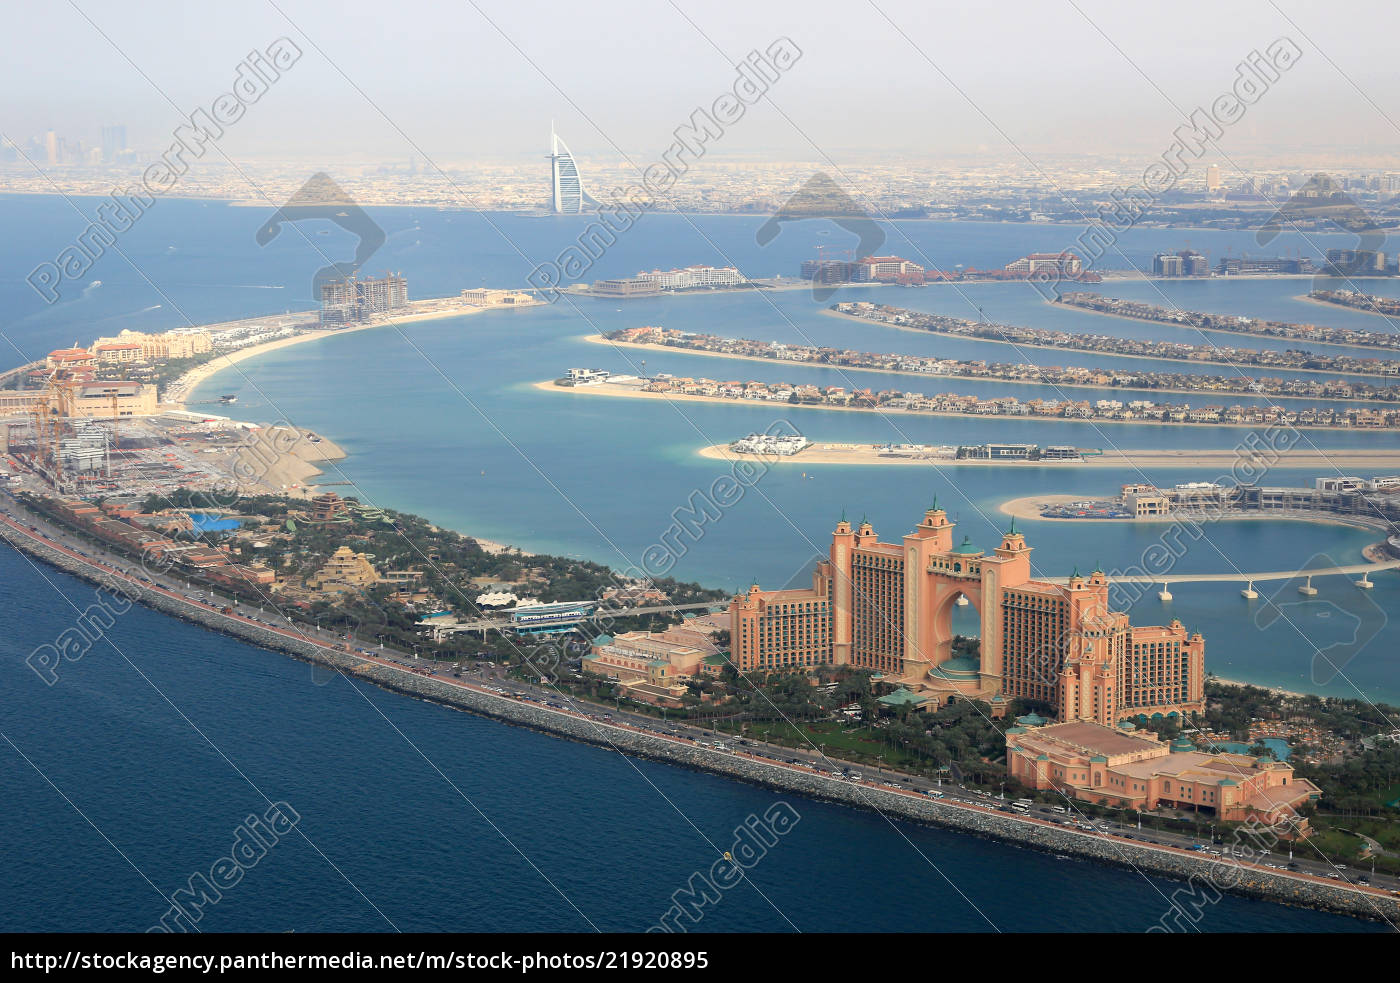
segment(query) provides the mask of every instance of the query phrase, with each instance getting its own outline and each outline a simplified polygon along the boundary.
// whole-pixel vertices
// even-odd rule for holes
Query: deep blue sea
[[[22,662],[34,647],[54,638],[92,598],[83,585],[7,551],[0,554],[5,693],[0,757],[12,843],[0,906],[8,929],[144,929],[164,912],[166,894],[225,853],[243,817],[285,799],[303,819],[207,916],[209,930],[557,930],[646,928],[744,820],[775,802],[766,791],[551,739],[336,679],[318,686],[307,666],[138,609],[48,688]],[[292,421],[336,439],[350,455],[328,470],[342,492],[500,541],[631,567],[673,522],[673,513],[726,470],[693,451],[777,423],[787,408],[644,402],[535,391],[531,384],[580,365],[631,371],[630,356],[580,340],[587,334],[644,323],[775,340],[1008,360],[1007,347],[939,339],[828,318],[808,293],[726,294],[617,303],[583,300],[333,337],[268,355],[219,374],[195,398],[236,392],[238,418]],[[794,799],[802,821],[706,919],[706,930],[1142,930],[1162,916],[1171,884]],[[151,330],[308,307],[313,272],[352,246],[340,233],[254,242],[263,211],[211,202],[162,201],[56,305],[44,305],[23,278],[82,230],[80,217],[62,198],[0,197],[4,228],[25,230],[0,242],[0,324],[10,363],[126,327]],[[904,534],[936,495],[974,541],[989,548],[1008,519],[995,509],[1004,499],[1043,492],[1111,496],[1121,480],[1206,481],[1218,476],[1192,467],[1148,472],[776,466],[683,552],[672,573],[719,587],[800,582],[840,514],[866,515],[887,538]],[[1400,578],[1388,573],[1364,599],[1342,578],[1318,579],[1319,598],[1267,620],[1229,584],[1178,585],[1166,606],[1151,592],[1130,607],[1139,624],[1177,617],[1206,635],[1208,668],[1225,677],[1400,703],[1400,631],[1386,616],[1400,606]],[[390,237],[369,268],[403,270],[415,297],[524,282],[531,264],[555,256],[582,228],[578,220],[417,209],[372,209]],[[788,419],[816,440],[954,442],[1017,440],[1119,448],[1234,447],[1249,431],[906,417],[803,410]],[[754,242],[758,218],[647,216],[590,270],[587,279],[692,263],[731,261],[753,276],[792,273],[820,242],[812,225],[791,226],[766,250]],[[1286,521],[1215,523],[1175,561],[1178,572],[1233,572],[1357,562],[1373,532]],[[1068,244],[1079,230],[1057,227],[907,222],[890,229],[887,249],[942,264],[989,266]],[[839,293],[1038,326],[1078,325],[1124,336],[1157,329],[1052,308],[1024,284]],[[1042,574],[1134,565],[1163,533],[1154,526],[1021,522]],[[1384,320],[1299,302],[1308,280],[1160,284],[1180,306],[1386,329]],[[1207,930],[1340,930],[1363,927],[1349,920],[1228,898],[1208,911]],[[1161,249],[1253,250],[1251,234],[1145,231],[1124,236],[1125,267]],[[649,352],[646,369],[723,378],[772,378],[775,366]],[[1306,440],[1321,449],[1397,441],[1394,435],[1311,432]],[[860,372],[854,384],[933,390],[933,382]],[[1161,302],[1152,283],[1106,283],[1105,292]],[[1318,648],[1344,657],[1343,673],[1323,679],[1313,669]],[[792,365],[780,371],[791,381],[837,380],[837,371]],[[1258,479],[1288,485],[1314,476],[1274,469]]]

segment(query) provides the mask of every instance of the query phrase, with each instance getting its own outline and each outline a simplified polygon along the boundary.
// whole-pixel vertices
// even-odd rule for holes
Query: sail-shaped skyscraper
[[[587,206],[596,206],[596,201],[585,191],[573,155],[551,126],[551,151],[548,158],[551,163],[552,209],[555,214],[581,214]]]

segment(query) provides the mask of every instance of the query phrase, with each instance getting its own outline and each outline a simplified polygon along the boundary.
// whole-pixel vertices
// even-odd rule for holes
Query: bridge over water
[[[1304,580],[1297,590],[1306,596],[1318,593],[1310,582],[1316,577],[1361,575],[1361,579],[1354,582],[1358,588],[1371,589],[1370,574],[1400,568],[1400,558],[1381,562],[1356,564],[1298,570],[1201,574],[1166,574],[1155,576],[1113,575],[1112,580],[1116,583],[1128,583],[1145,586],[1160,585],[1159,598],[1165,601],[1173,599],[1168,585],[1184,583],[1234,583],[1243,585],[1241,594],[1248,599],[1258,598],[1253,586],[1257,582]],[[1044,578],[1056,584],[1066,584],[1070,578]]]
[[[1376,563],[1363,563],[1350,565],[1297,570],[1254,572],[1238,572],[1207,574],[1170,574],[1146,576],[1118,575],[1111,576],[1114,582],[1143,584],[1162,584],[1208,582],[1227,582],[1236,583],[1282,581],[1326,576],[1367,574],[1400,568],[1400,559]],[[1056,584],[1067,584],[1069,577],[1044,578]]]

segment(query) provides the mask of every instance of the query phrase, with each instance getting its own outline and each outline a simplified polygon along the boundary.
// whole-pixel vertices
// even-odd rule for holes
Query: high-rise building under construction
[[[376,315],[394,312],[408,308],[408,296],[406,280],[400,273],[387,274],[381,278],[359,278],[354,275],[322,283],[320,320],[322,324],[363,323]]]

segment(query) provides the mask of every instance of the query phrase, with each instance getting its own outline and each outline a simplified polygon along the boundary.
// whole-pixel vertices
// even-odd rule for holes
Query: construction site
[[[3,393],[8,400],[23,399],[24,407],[7,407],[8,415],[0,418],[0,452],[8,465],[3,480],[38,492],[85,498],[133,498],[152,494],[167,495],[182,490],[230,489],[246,494],[272,491],[305,496],[309,480],[321,472],[316,463],[343,457],[338,447],[316,434],[287,427],[244,423],[221,416],[157,407],[153,387],[134,383],[77,381],[54,370],[41,388]]]

